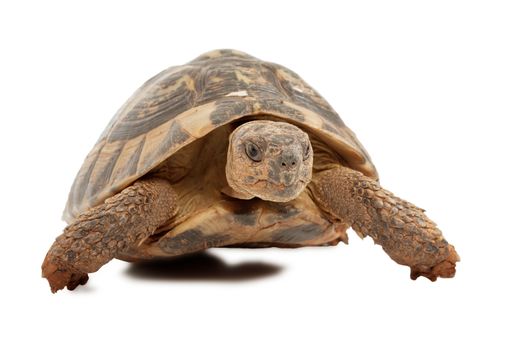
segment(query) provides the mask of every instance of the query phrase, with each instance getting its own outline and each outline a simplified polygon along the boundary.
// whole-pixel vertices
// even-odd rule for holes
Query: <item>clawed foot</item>
[[[52,261],[46,257],[46,258],[42,266],[42,276],[48,280],[52,292],[55,293],[60,290],[66,287],[69,290],[73,290],[80,285],[84,285],[88,280],[88,274],[84,273],[74,270]]]
[[[416,267],[411,267],[411,279],[416,280],[420,276],[424,276],[432,281],[436,281],[438,277],[447,278],[455,277],[454,276],[456,272],[456,264],[460,259],[453,246],[449,246],[449,255],[446,259],[434,266],[428,269]]]

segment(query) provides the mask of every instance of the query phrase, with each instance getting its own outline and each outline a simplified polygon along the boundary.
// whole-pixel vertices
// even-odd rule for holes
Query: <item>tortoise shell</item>
[[[377,179],[376,170],[369,156],[354,134],[344,123],[328,102],[295,73],[280,65],[263,61],[244,53],[233,50],[217,50],[202,55],[185,65],[168,68],[144,83],[119,110],[110,122],[85,160],[74,181],[62,219],[68,222],[87,209],[101,203],[109,197],[117,193],[147,173],[183,147],[223,125],[243,117],[265,114],[282,119],[314,133],[335,152],[335,161],[339,155],[352,168]]]

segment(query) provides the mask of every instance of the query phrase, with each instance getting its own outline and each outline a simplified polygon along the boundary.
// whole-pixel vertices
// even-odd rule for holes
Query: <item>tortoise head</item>
[[[297,197],[305,188],[311,180],[313,160],[313,151],[308,135],[299,128],[291,124],[264,120],[255,120],[243,124],[236,128],[230,136],[226,168],[226,177],[229,185],[239,198],[249,199],[255,197],[274,202],[287,202]]]

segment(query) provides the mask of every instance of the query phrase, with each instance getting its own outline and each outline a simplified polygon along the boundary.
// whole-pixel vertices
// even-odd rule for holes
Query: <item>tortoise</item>
[[[346,230],[351,226],[361,237],[370,236],[396,262],[410,267],[412,280],[422,275],[434,281],[439,277],[453,277],[458,256],[453,246],[444,239],[441,232],[420,208],[395,196],[380,186],[377,172],[366,150],[325,99],[291,70],[235,50],[217,50],[204,54],[184,65],[168,68],[146,82],[116,113],[85,160],[73,183],[63,217],[68,225],[49,249],[42,266],[42,275],[48,280],[53,293],[65,287],[71,290],[88,281],[88,273],[95,272],[114,257],[131,262],[189,254],[213,247],[275,247],[330,246],[347,241]]]

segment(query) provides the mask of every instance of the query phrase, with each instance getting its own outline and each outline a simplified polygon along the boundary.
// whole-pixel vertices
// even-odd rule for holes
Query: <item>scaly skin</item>
[[[333,169],[327,170],[316,175],[310,188],[314,198],[321,208],[333,218],[338,218],[350,225],[359,235],[372,237],[375,243],[381,245],[387,254],[397,263],[411,267],[411,278],[415,279],[420,276],[424,276],[434,281],[439,277],[453,277],[455,273],[455,264],[460,259],[453,246],[446,241],[434,222],[425,215],[423,210],[410,203],[395,196],[390,192],[384,189],[375,181],[354,170],[340,166]]]
[[[160,226],[165,223],[177,213],[176,195],[167,180],[156,178],[138,180],[118,194],[106,200],[104,204],[93,207],[76,218],[55,241],[48,252],[42,266],[42,276],[47,278],[53,293],[67,286],[69,290],[75,289],[78,285],[87,283],[88,278],[87,273],[95,272],[124,249],[131,245],[136,244],[150,235]]]

